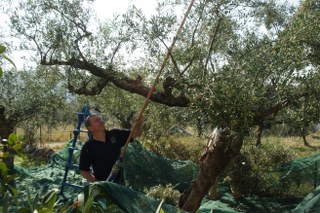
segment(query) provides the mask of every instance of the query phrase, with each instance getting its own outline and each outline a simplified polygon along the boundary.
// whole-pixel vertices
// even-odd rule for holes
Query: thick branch
[[[40,64],[48,66],[55,65],[68,65],[78,69],[86,70],[95,76],[96,76],[102,79],[96,83],[97,85],[89,89],[84,86],[81,88],[75,88],[69,84],[70,91],[78,94],[93,95],[100,93],[101,91],[109,82],[114,84],[117,87],[132,93],[135,93],[146,97],[150,89],[150,87],[146,85],[142,82],[140,78],[134,79],[130,78],[126,76],[122,73],[115,71],[111,65],[105,69],[104,69],[86,61],[81,60],[74,58],[69,59],[71,60],[65,61],[54,60],[48,61],[42,60]],[[170,78],[170,81],[166,81],[167,84],[164,84],[164,91],[155,91],[151,97],[151,100],[160,103],[170,106],[186,107],[189,106],[190,101],[189,98],[184,95],[183,91],[178,95],[173,95],[172,88],[174,87],[178,88],[178,83],[174,79]]]
[[[304,97],[308,96],[310,94],[307,92],[302,92],[304,93],[297,94],[290,97],[278,103],[266,110],[262,111],[256,115],[254,121],[258,123],[257,124],[261,123],[261,121],[262,121],[269,117],[269,116],[276,115],[279,111],[288,106],[295,101],[296,101],[301,98]]]
[[[186,107],[189,105],[190,101],[188,97],[186,97],[182,92],[180,95],[176,96],[172,94],[172,84],[167,84],[168,88],[164,89],[164,91],[157,91],[153,93],[150,99],[153,101],[164,104],[168,106],[173,106]],[[121,79],[119,78],[113,79],[111,80],[113,84],[119,88],[123,89],[132,93],[135,93],[146,97],[150,89],[150,88],[146,86],[140,81],[136,79],[134,80],[127,77],[122,77]]]
[[[179,202],[179,207],[186,211],[191,212],[196,212],[199,208],[201,204],[202,199],[207,195],[208,191],[213,184],[215,184],[215,181],[220,174],[223,173],[232,158],[239,154],[243,141],[243,137],[234,137],[231,140],[229,129],[224,129],[217,138],[214,145],[208,150],[206,159],[200,164],[200,171],[197,178],[193,181],[191,187],[184,192],[180,197]],[[231,145],[234,148],[230,149]]]
[[[87,95],[91,95],[89,96],[100,94],[103,89],[108,83],[108,81],[104,79],[100,79],[96,84],[95,87],[88,88],[85,86],[78,88],[73,88],[75,87],[68,82],[68,88],[71,93],[82,94]]]

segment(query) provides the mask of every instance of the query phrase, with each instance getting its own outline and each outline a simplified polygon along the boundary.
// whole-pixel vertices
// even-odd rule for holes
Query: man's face
[[[98,116],[92,116],[89,118],[90,124],[88,127],[88,130],[92,132],[100,131],[104,131],[105,129],[105,124],[102,119]]]

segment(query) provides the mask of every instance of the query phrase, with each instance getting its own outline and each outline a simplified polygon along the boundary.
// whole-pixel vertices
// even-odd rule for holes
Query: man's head
[[[86,117],[85,121],[85,125],[87,129],[91,132],[94,132],[103,131],[107,128],[105,128],[105,124],[102,118],[98,115],[88,115],[90,116]]]

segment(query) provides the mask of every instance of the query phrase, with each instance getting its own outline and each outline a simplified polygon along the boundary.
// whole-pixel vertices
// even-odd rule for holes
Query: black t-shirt
[[[89,171],[91,166],[92,166],[94,176],[97,180],[101,181],[105,181],[108,177],[110,173],[113,166],[118,159],[120,155],[121,151],[121,147],[124,146],[131,131],[129,130],[112,129],[114,130],[106,131],[106,142],[103,142],[92,139],[88,140],[83,146],[81,150],[79,169],[82,170]]]

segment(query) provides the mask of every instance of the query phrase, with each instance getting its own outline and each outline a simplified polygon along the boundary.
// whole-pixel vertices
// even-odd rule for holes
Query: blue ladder
[[[78,185],[67,183],[67,179],[68,173],[70,169],[77,170],[79,169],[79,166],[76,164],[74,164],[72,158],[73,158],[73,154],[76,149],[76,145],[80,132],[88,132],[86,131],[81,130],[81,125],[85,120],[86,117],[91,114],[89,108],[90,107],[84,107],[81,112],[76,113],[78,117],[78,122],[76,128],[73,132],[74,136],[73,139],[72,144],[69,148],[69,154],[67,162],[65,167],[65,171],[64,176],[62,181],[60,190],[59,195],[62,195],[63,197],[64,188],[67,186],[73,187],[73,188],[81,190],[83,187]]]

